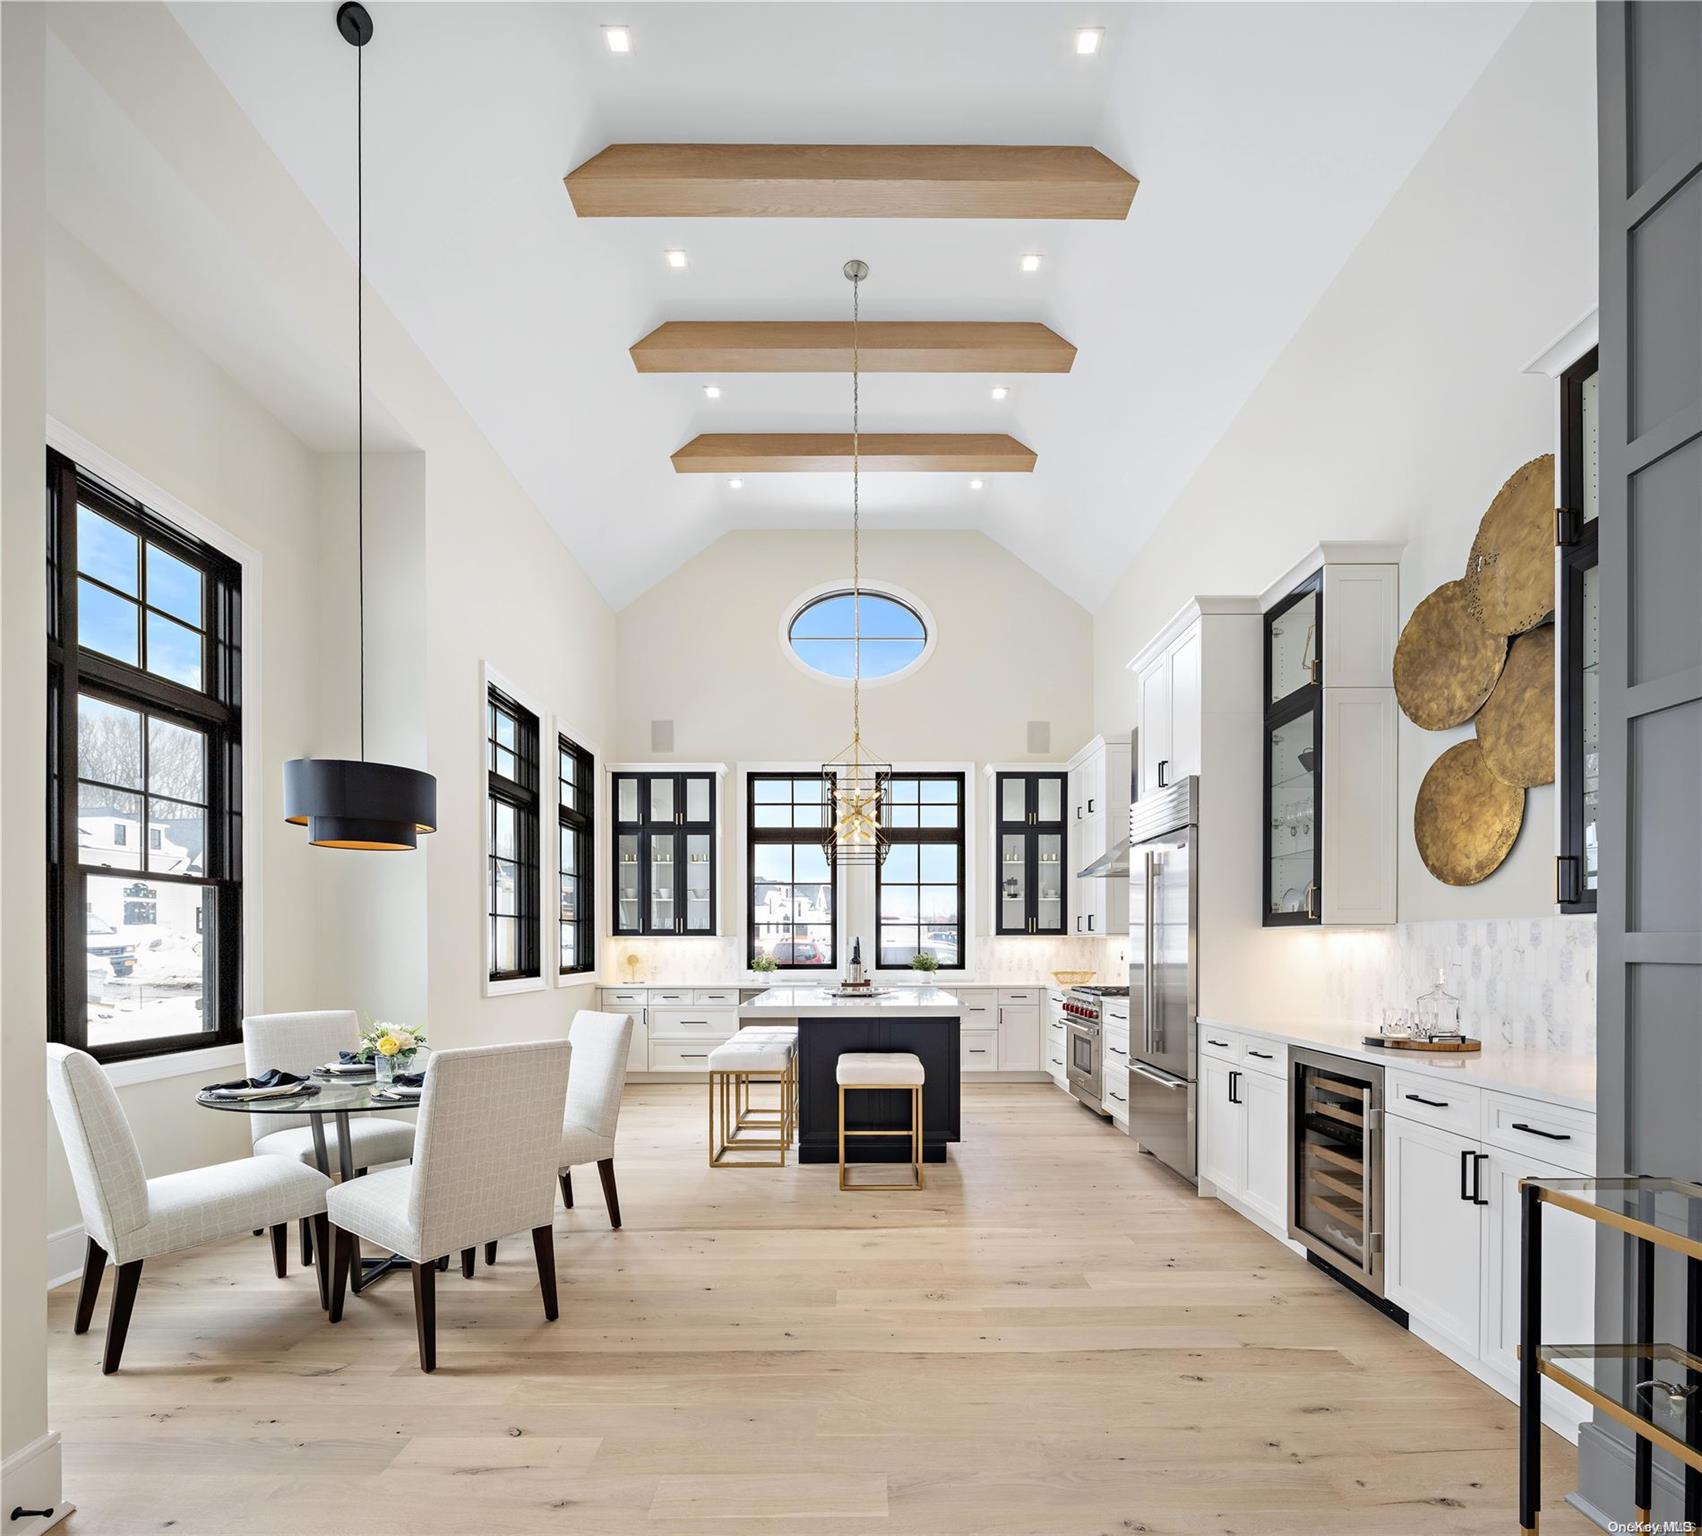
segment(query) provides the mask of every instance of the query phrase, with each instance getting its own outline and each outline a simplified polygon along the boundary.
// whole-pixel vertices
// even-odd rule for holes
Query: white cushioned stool
[[[784,1038],[750,1038],[751,1031],[741,1031],[709,1052],[709,1162],[712,1167],[761,1166],[785,1166],[786,1150],[793,1139],[795,1040]],[[749,1085],[754,1081],[779,1084],[780,1100],[776,1120],[747,1124],[740,1106],[748,1106]],[[730,1155],[750,1151],[774,1152],[774,1157],[749,1158]],[[751,1130],[768,1130],[777,1133],[771,1136],[752,1135]]]
[[[911,1052],[855,1052],[842,1054],[837,1061],[839,1136],[839,1189],[918,1189],[924,1188],[922,1091],[926,1073],[920,1058]],[[847,1181],[846,1142],[848,1138],[897,1136],[908,1133],[911,1139],[914,1182],[907,1184],[852,1184]],[[910,1126],[876,1130],[846,1130],[846,1096],[849,1091],[909,1089],[911,1100]]]
[[[748,1080],[734,1084],[734,1128],[755,1127],[774,1128],[780,1125],[780,1106],[755,1106],[751,1101],[750,1084]],[[757,1023],[743,1026],[738,1034],[732,1037],[732,1043],[785,1042],[795,1050],[798,1039],[798,1026],[794,1023]],[[795,1132],[798,1116],[798,1075],[794,1069],[791,1087],[791,1110],[792,1124]]]

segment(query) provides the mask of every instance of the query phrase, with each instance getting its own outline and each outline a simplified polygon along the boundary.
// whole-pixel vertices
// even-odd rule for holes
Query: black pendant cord
[[[365,735],[364,620],[364,226],[364,150],[363,47],[356,46],[357,66],[357,561],[359,648],[359,732],[361,761],[366,761]]]

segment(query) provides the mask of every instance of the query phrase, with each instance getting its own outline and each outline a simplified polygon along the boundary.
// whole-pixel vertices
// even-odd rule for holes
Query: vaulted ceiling
[[[849,477],[842,472],[678,473],[670,458],[700,434],[844,433],[851,389],[844,373],[641,371],[629,349],[666,322],[847,319],[846,258],[868,261],[862,312],[869,321],[1036,321],[1078,349],[1068,373],[869,373],[862,383],[865,432],[1008,435],[1035,453],[1032,473],[887,472],[865,476],[863,510],[876,527],[981,529],[1091,608],[1099,603],[1517,19],[1519,4],[625,4],[371,4],[377,34],[365,54],[368,277],[609,600],[618,607],[730,528],[838,528],[848,521]],[[612,143],[1091,144],[1141,180],[1128,218],[1074,222],[1020,219],[578,217],[562,177]],[[352,54],[333,29],[331,4],[176,4],[172,13],[314,206],[352,251],[354,240]],[[277,353],[278,407],[311,442],[336,433],[306,364],[258,323],[239,345]],[[630,28],[632,52],[610,53],[601,26],[617,19]],[[1077,55],[1072,34],[1081,25],[1106,29],[1097,55]]]

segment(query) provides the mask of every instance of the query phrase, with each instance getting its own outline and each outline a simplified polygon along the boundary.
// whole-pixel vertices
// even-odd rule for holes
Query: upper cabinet
[[[1120,935],[1128,932],[1128,874],[1083,876],[1080,872],[1099,861],[1114,847],[1127,844],[1129,833],[1128,813],[1131,789],[1131,746],[1129,741],[1096,737],[1074,756],[1068,770],[1070,828],[1075,898],[1071,911],[1069,933],[1083,936]]]
[[[716,769],[668,771],[619,768],[612,772],[614,887],[614,934],[641,936],[708,936],[717,933],[717,808],[720,774]]]
[[[1263,790],[1262,921],[1267,926],[1391,924],[1396,920],[1398,710],[1393,692],[1392,661],[1399,630],[1399,546],[1334,542],[1320,547],[1265,595]]]
[[[1201,742],[1201,630],[1195,621],[1145,660],[1137,672],[1139,715],[1139,767],[1136,789],[1139,796],[1200,772]]]
[[[995,931],[998,935],[1061,935],[1069,932],[1069,894],[1072,872],[1068,861],[1067,774],[1060,771],[1000,771],[995,774],[996,842],[998,853],[998,885]]]
[[[1594,348],[1560,375],[1560,507],[1556,522],[1560,557],[1557,652],[1560,674],[1559,796],[1560,805],[1560,844],[1556,880],[1556,898],[1564,912],[1597,911],[1600,656],[1597,495],[1598,483],[1598,354]]]

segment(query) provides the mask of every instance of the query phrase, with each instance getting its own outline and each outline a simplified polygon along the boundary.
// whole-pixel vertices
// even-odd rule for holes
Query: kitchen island
[[[740,1023],[794,1021],[798,1024],[799,1162],[836,1163],[838,1156],[838,1117],[837,1060],[844,1053],[878,1051],[909,1052],[921,1058],[926,1075],[923,1097],[924,1161],[945,1162],[949,1143],[960,1140],[960,1004],[954,995],[935,987],[892,987],[859,997],[841,997],[824,989],[787,987],[769,990],[739,1006]],[[909,1162],[908,1090],[852,1094],[847,1110],[847,1129],[894,1129],[893,1138],[860,1140],[857,1160]]]

